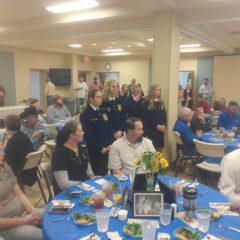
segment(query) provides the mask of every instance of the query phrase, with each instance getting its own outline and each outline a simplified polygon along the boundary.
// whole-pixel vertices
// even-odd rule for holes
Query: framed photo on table
[[[160,209],[160,205],[164,202],[163,193],[154,191],[145,191],[143,192],[133,192],[133,217],[141,217],[154,218],[159,217]]]

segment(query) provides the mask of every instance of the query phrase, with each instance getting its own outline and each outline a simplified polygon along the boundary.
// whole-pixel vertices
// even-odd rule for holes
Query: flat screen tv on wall
[[[71,85],[71,69],[49,69],[49,76],[54,84],[56,85],[60,85],[62,86],[67,85]]]

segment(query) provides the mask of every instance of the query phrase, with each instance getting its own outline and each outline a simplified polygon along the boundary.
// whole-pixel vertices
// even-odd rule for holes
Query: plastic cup
[[[172,213],[172,207],[171,205],[167,203],[164,203],[160,205],[160,223],[165,226],[168,226],[170,224]]]
[[[106,199],[107,198],[110,198],[111,197],[112,189],[112,182],[106,182],[108,183],[104,183],[102,186],[102,189],[105,194]]]
[[[102,209],[104,205],[105,195],[102,191],[97,191],[94,195],[94,201],[93,205],[95,209],[95,210]]]
[[[110,215],[110,211],[106,209],[100,209],[95,212],[96,215],[97,225],[98,232],[106,232],[108,231],[109,219]]]
[[[153,240],[155,239],[156,231],[157,226],[156,225],[149,222],[144,222],[142,223],[141,224],[142,232],[142,236],[143,240]]]
[[[207,233],[209,229],[210,220],[211,216],[211,214],[208,210],[204,209],[200,209],[196,211],[197,220],[198,224],[198,230],[204,233]]]

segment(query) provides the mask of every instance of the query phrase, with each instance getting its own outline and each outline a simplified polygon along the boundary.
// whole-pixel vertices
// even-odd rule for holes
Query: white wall
[[[240,101],[240,96],[239,92],[240,86],[240,58],[239,54],[234,56],[218,56],[214,57],[214,67],[213,80],[213,84],[214,92],[213,99],[217,99],[221,97],[224,97],[228,101],[232,99],[236,99],[236,100]]]
[[[93,62],[93,66],[95,73],[98,72],[106,72],[105,67],[106,62],[111,64],[111,68],[110,72],[119,72],[120,74],[120,85],[124,84],[125,83],[129,84],[132,78],[136,78],[138,84],[139,82],[142,86],[142,88],[145,92],[148,88],[148,84],[149,64],[149,57],[144,56],[140,57],[130,57],[126,56],[124,57],[114,57],[94,58]]]

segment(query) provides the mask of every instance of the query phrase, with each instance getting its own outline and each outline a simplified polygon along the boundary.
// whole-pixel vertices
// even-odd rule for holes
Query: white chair
[[[198,156],[193,155],[190,150],[183,141],[179,132],[175,131],[173,133],[175,138],[176,144],[177,148],[176,146],[177,152],[177,156],[173,164],[173,166],[172,168],[175,172],[175,177],[177,177],[178,173],[182,166],[183,164],[185,167],[187,160],[191,160],[192,162],[192,164],[194,164],[197,157]]]
[[[200,158],[203,157],[217,157],[221,158],[225,155],[224,148],[224,144],[216,144],[203,142],[198,140],[194,140],[195,145],[198,153],[198,160],[200,161]],[[209,172],[214,173],[221,173],[220,166],[220,164],[214,163],[209,163],[205,161],[200,162],[201,163],[196,164],[196,167]]]
[[[53,179],[53,175],[51,166],[51,162],[44,162],[42,163],[38,166],[39,170],[42,174],[44,178],[47,188],[49,197],[48,198],[49,201],[53,199],[54,195],[53,190],[52,192]]]
[[[26,162],[23,168],[23,171],[33,169],[38,167],[38,166],[41,162],[42,157],[44,150],[45,152],[46,146],[44,145],[42,145],[38,151],[29,153],[26,157]],[[43,198],[45,203],[47,203],[47,200],[42,187],[40,180],[39,179],[37,175],[37,182]]]

